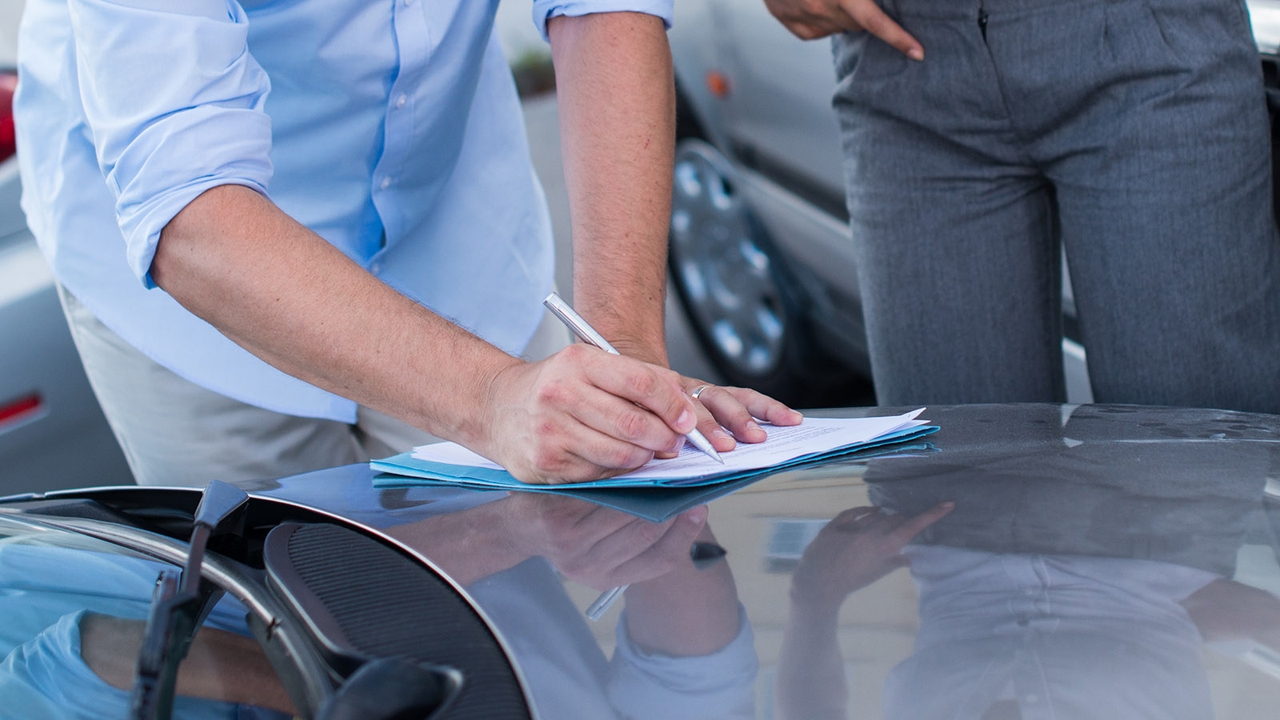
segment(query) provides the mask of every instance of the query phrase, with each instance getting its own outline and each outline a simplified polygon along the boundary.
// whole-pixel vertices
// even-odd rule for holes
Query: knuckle
[[[749,421],[753,420],[753,416],[749,410],[744,406],[738,403],[731,403],[718,406],[716,414],[718,418],[729,423],[744,424]]]
[[[616,418],[616,426],[621,438],[630,440],[643,437],[647,430],[649,424],[647,419],[642,413],[637,410],[628,409]]]
[[[641,449],[630,446],[622,446],[611,453],[610,460],[615,468],[629,468],[638,467],[642,465],[652,458],[652,454]]]
[[[535,396],[539,403],[550,405],[558,405],[566,400],[569,392],[562,382],[554,380],[542,383],[535,389]]]
[[[545,442],[557,435],[559,431],[559,427],[557,423],[550,419],[543,419],[535,423],[534,432],[535,437],[540,441]]]
[[[583,343],[572,343],[561,351],[561,355],[567,360],[572,362],[579,363],[583,362],[589,355],[587,348]]]
[[[560,472],[565,468],[567,461],[563,454],[559,450],[549,447],[541,447],[534,451],[533,461],[536,468],[540,471],[548,473],[556,473]]]
[[[638,397],[646,398],[654,396],[658,390],[659,384],[659,380],[655,373],[648,369],[644,369],[631,374],[628,381],[631,388]]]

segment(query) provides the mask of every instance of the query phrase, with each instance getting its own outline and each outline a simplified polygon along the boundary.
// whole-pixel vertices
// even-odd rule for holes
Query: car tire
[[[732,164],[713,146],[698,138],[682,139],[676,148],[669,256],[672,283],[688,321],[708,359],[729,384],[756,389],[793,406],[805,408],[874,404],[874,394],[867,380],[836,361],[815,342],[802,285],[790,273],[743,194]]]

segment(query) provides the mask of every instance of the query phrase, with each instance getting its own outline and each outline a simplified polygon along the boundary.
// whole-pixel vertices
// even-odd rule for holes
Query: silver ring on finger
[[[698,399],[702,393],[706,390],[712,386],[709,384],[704,384],[693,390],[691,394],[690,394],[693,399]]]

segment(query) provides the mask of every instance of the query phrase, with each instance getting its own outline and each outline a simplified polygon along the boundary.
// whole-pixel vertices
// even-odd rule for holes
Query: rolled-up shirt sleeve
[[[739,628],[735,637],[724,647],[710,655],[674,657],[647,652],[632,641],[628,633],[625,608],[616,630],[617,647],[610,663],[610,676],[606,689],[609,700],[623,718],[675,720],[745,720],[755,717],[755,685],[759,668],[752,629],[744,608],[739,606]]]
[[[546,23],[550,18],[558,16],[580,16],[594,13],[611,12],[637,12],[653,15],[661,18],[668,30],[671,26],[674,9],[674,0],[533,0],[533,17],[535,25],[543,38],[547,39]]]
[[[244,185],[266,194],[271,175],[271,123],[263,108],[270,86],[268,76],[247,51],[248,23],[243,11],[235,0],[69,0],[77,48],[77,69],[81,99],[105,180],[116,201],[117,219],[126,243],[129,266],[146,287],[154,287],[149,271],[162,228],[188,203],[207,189],[224,184]]]

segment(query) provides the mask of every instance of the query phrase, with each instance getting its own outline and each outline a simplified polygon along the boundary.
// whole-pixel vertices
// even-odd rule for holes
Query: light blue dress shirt
[[[530,163],[518,98],[493,28],[496,0],[28,0],[19,39],[20,86],[14,104],[27,219],[58,280],[116,333],[160,364],[203,387],[249,404],[294,415],[354,422],[356,404],[281,373],[237,346],[153,285],[149,269],[162,228],[191,200],[214,185],[237,184],[256,189],[384,282],[510,353],[522,351],[542,316],[541,300],[552,286],[553,247],[545,200]],[[672,0],[533,0],[534,21],[544,34],[547,17],[627,10],[659,15],[670,25]]]

